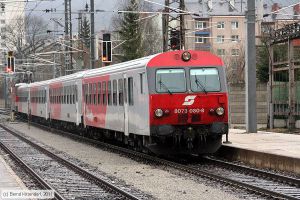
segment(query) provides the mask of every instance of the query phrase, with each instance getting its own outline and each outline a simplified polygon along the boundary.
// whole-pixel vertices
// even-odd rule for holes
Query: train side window
[[[83,93],[85,104],[87,104],[87,86],[85,83],[83,86]]]
[[[144,73],[140,73],[139,76],[140,74],[140,93],[143,94],[144,93],[143,82]]]
[[[68,86],[68,104],[71,104],[72,103],[71,94],[72,90],[71,92],[71,88],[72,87]]]
[[[117,105],[117,81],[115,80],[113,80],[113,105]]]
[[[75,87],[75,102],[78,102],[78,88],[76,84]]]
[[[133,93],[133,79],[134,78],[130,77],[128,79],[128,101],[129,105],[133,105],[134,104]]]
[[[66,87],[64,85],[63,90],[63,104],[66,104]]]
[[[70,94],[70,104],[73,104],[73,87],[71,86],[69,86]]]
[[[92,85],[90,82],[89,87],[89,101],[88,99],[89,104],[92,104]]]
[[[102,92],[103,90],[102,95],[103,98],[102,99],[102,104],[105,105],[106,105],[107,101],[106,100],[106,82],[102,82]]]
[[[101,91],[102,87],[101,89],[101,84],[102,83],[98,82],[98,105],[102,104],[101,103],[101,93],[102,89]]]
[[[60,90],[60,103],[63,104],[63,87],[61,87]]]
[[[67,95],[67,103],[65,104],[69,104],[70,103],[69,92],[70,94],[69,87],[69,86],[66,87],[67,91],[66,90],[67,94],[66,97]]]
[[[72,86],[68,86],[68,88],[69,94],[68,92],[69,96],[69,104],[72,104]]]
[[[75,90],[76,92],[75,87],[74,85],[72,86],[73,90],[73,95],[72,93],[73,99],[73,104],[75,104]]]
[[[93,104],[96,105],[97,101],[97,85],[95,82],[93,85]]]
[[[124,98],[124,102],[127,103],[127,85],[126,78],[124,78],[124,83],[123,81],[124,85],[123,83],[124,87],[124,96],[123,94]]]
[[[108,105],[110,105],[112,104],[111,97],[111,81],[108,81],[108,96],[107,94],[108,101],[107,99]]]
[[[70,97],[70,104],[73,104],[73,90],[72,86],[69,86],[69,89],[70,93],[69,91]]]
[[[120,79],[118,81],[118,87],[119,91],[118,89],[119,95],[119,105],[122,106],[124,105],[123,90],[124,90],[123,87],[123,81],[124,80]]]

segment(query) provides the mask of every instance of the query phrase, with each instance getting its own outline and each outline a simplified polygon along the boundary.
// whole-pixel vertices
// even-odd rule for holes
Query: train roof
[[[137,59],[129,61],[116,64],[112,65],[108,67],[99,68],[91,70],[87,70],[85,74],[84,73],[84,77],[90,77],[99,74],[99,73],[104,74],[109,74],[113,72],[127,71],[128,70],[133,69],[146,67],[147,63],[153,58],[160,54],[157,54],[153,55]]]
[[[19,83],[15,84],[15,87],[19,89],[26,88],[28,88],[29,84],[25,83]]]
[[[147,67],[151,68],[160,67],[183,67],[187,66],[191,67],[208,66],[225,66],[221,58],[209,52],[205,51],[188,50],[192,58],[188,61],[184,61],[182,58],[182,54],[187,51],[181,50],[177,51],[171,51],[157,54],[137,59],[121,63],[115,64],[110,66],[78,72],[70,75],[60,77],[50,80],[32,83],[31,82],[30,87],[41,86],[47,84],[53,84],[57,83],[70,81],[82,78],[86,78],[101,74],[105,75],[113,72],[117,72],[126,71],[132,69],[143,68]]]
[[[54,79],[49,80],[48,84],[56,83],[57,82],[68,81],[81,78],[87,71],[90,71],[88,70],[84,71],[77,72],[73,74],[68,75],[59,77]]]

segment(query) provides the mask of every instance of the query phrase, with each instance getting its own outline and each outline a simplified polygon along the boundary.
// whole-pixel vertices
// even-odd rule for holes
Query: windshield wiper
[[[196,86],[202,88],[202,89],[205,93],[206,95],[207,93],[207,92],[205,88],[201,82],[199,80],[195,74],[195,83],[198,85]]]
[[[171,96],[172,94],[172,93],[166,85],[160,80],[159,82],[160,86],[163,86]]]

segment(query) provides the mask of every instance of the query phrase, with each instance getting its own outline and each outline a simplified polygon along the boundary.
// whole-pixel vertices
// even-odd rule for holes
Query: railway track
[[[61,200],[64,199],[97,199],[132,199],[136,200],[143,198],[118,187],[101,177],[99,177],[84,169],[53,153],[41,146],[33,142],[14,131],[13,131],[6,127],[0,125],[0,147],[6,152],[28,172],[33,177],[39,182],[43,189],[51,190],[55,191],[55,199]]]
[[[285,199],[300,200],[300,179],[295,178],[273,173],[232,163],[214,159],[208,157],[204,158],[205,162],[201,164],[191,164],[193,165],[182,164],[164,159],[159,158],[125,148],[94,140],[70,133],[59,130],[55,130],[55,133],[70,137],[74,139],[86,142],[90,144],[97,145],[100,147],[104,147],[112,151],[123,154],[133,158],[138,158],[144,160],[149,163],[157,164],[169,167],[197,176],[221,183],[225,185],[229,185],[232,187],[247,191],[247,193],[262,197],[268,199]],[[49,130],[49,127],[38,124],[33,124],[45,130]]]

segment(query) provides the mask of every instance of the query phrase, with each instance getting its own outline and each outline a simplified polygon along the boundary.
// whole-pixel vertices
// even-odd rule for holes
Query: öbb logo
[[[185,98],[185,102],[181,105],[188,106],[193,105],[196,97],[196,95],[190,95],[192,96],[186,96]]]

